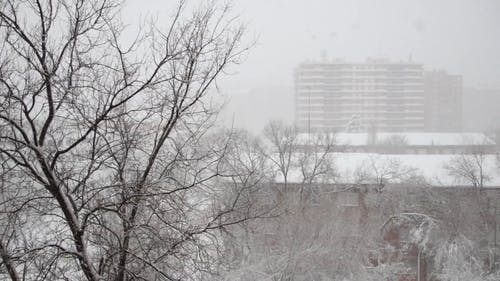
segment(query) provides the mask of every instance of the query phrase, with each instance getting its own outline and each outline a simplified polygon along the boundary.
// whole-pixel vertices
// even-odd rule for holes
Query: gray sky
[[[221,82],[222,92],[230,98],[225,117],[235,116],[235,124],[258,132],[269,118],[280,118],[291,121],[293,114],[293,69],[301,61],[320,58],[323,52],[330,58],[344,58],[348,60],[361,61],[368,57],[382,57],[397,61],[406,60],[411,56],[413,61],[423,63],[426,69],[444,69],[453,74],[462,74],[466,86],[500,86],[500,0],[234,0],[234,9],[248,25],[248,39],[258,38],[258,44],[251,50],[247,60],[235,69],[235,73]],[[123,12],[125,21],[134,24],[148,15],[157,15],[160,19],[171,14],[170,7],[177,1],[145,0],[129,0]]]

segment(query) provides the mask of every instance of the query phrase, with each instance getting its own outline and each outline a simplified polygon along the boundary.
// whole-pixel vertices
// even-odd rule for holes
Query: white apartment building
[[[298,128],[303,132],[311,132],[322,130],[366,131],[372,129],[389,132],[418,131],[423,131],[425,126],[424,101],[423,65],[410,62],[392,62],[385,60],[376,60],[370,59],[365,62],[357,63],[346,62],[339,60],[319,62],[306,62],[299,65],[295,72],[295,117]]]

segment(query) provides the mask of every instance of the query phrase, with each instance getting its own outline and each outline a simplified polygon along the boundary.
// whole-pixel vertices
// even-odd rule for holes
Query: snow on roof
[[[400,140],[404,140],[405,144],[410,145],[476,145],[495,144],[495,142],[482,133],[420,133],[422,132],[414,133],[403,132],[401,133],[393,132],[395,133],[377,133],[375,136],[375,143],[383,143],[392,139],[390,138],[399,138]],[[367,133],[336,133],[335,136],[337,144],[342,145],[361,146],[370,144],[370,135]],[[307,134],[299,134],[298,138],[300,143],[307,143],[310,136]]]
[[[469,183],[458,181],[452,177],[444,167],[454,157],[458,155],[431,155],[415,154],[391,155],[372,153],[334,153],[334,166],[338,176],[335,180],[337,182],[351,183],[356,182],[357,173],[362,169],[369,174],[373,175],[376,169],[378,173],[386,173],[390,174],[392,168],[386,164],[390,163],[399,165],[398,171],[402,173],[401,177],[409,177],[408,173],[413,172],[424,177],[425,180],[430,184],[438,186],[447,186],[461,184],[467,185]],[[497,165],[496,155],[486,155],[484,163],[485,173],[490,179],[486,181],[485,186],[500,186],[500,169]],[[296,168],[289,172],[288,182],[295,183],[300,183],[302,180],[300,169]],[[275,179],[279,182],[283,182],[283,178],[279,176]]]

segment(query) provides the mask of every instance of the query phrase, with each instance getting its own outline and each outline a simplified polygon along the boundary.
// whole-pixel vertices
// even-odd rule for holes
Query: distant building
[[[344,130],[353,132],[373,130],[390,132],[395,131],[421,131],[425,129],[423,68],[421,64],[410,62],[392,62],[385,60],[370,60],[360,63],[350,63],[337,60],[325,62],[308,62],[300,64],[295,72],[295,117],[298,128],[303,132],[312,132],[320,130]]]
[[[492,88],[482,88],[465,88],[464,91],[463,114],[463,119],[464,129],[468,131],[483,132],[500,131],[500,87]]]
[[[430,71],[424,73],[425,112],[425,130],[431,132],[458,132],[462,131],[462,110],[463,88],[462,76],[458,75],[450,75],[444,71]]]

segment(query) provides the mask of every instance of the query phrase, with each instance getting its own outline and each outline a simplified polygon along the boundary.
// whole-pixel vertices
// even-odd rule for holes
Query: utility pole
[[[494,244],[495,250],[497,247],[497,213],[498,215],[497,210],[498,200],[499,199],[495,198],[494,211]]]
[[[497,260],[498,258],[499,248],[497,242],[497,233],[498,229],[497,218],[499,213],[498,212],[498,195],[495,196],[494,213],[494,245],[493,264],[493,268],[496,269],[498,265],[497,266],[498,262]]]
[[[308,136],[310,136],[311,132],[311,100],[310,102],[311,96],[311,90],[310,86],[307,87],[308,91]]]
[[[417,251],[418,251],[417,258],[417,281],[421,281],[421,251],[419,245]]]

